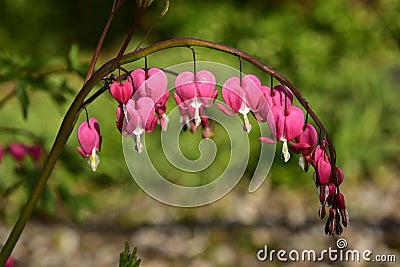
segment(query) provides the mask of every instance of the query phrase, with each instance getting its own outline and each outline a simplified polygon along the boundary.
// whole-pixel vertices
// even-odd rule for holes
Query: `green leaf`
[[[124,251],[120,253],[120,256],[119,267],[137,267],[140,265],[141,261],[141,259],[137,259],[137,255],[136,257],[137,252],[137,248],[135,247],[132,252],[131,254],[130,252],[129,243],[127,242],[125,242],[125,247]]]
[[[17,90],[16,91],[18,100],[19,100],[22,110],[24,120],[25,119],[27,119],[28,108],[29,104],[29,100],[27,92],[26,86],[23,82],[19,82],[17,86]]]

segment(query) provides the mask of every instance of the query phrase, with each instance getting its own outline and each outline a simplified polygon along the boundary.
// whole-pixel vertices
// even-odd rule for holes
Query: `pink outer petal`
[[[212,98],[214,94],[215,84],[216,86],[216,80],[214,75],[210,72],[206,70],[201,70],[203,71],[199,71],[196,75],[196,83],[197,93],[199,97],[204,98]]]
[[[194,74],[191,72],[182,72],[176,77],[175,84],[176,92],[180,97],[183,101],[194,99],[196,96],[196,85],[194,82]]]
[[[120,133],[122,133],[123,126],[125,118],[125,116],[123,112],[123,106],[121,105],[120,104],[117,108],[116,113],[117,122],[116,120],[116,126]]]
[[[280,106],[274,106],[271,110],[270,114],[268,115],[267,122],[271,131],[272,132],[274,137],[279,141],[280,141],[283,135],[284,131],[285,123],[284,108]]]
[[[259,141],[269,144],[276,144],[276,141],[273,141],[273,140],[266,137],[262,137],[258,138]]]
[[[222,88],[222,96],[224,100],[224,101],[227,105],[234,113],[238,113],[243,101],[244,93],[243,88],[240,87],[240,81],[238,77],[233,77],[228,79],[225,83]]]
[[[97,137],[95,147],[98,150],[96,151],[100,151],[101,146],[102,138],[100,134],[100,127],[98,122],[95,118],[91,118],[89,121],[90,128],[93,130],[94,129],[97,135]]]
[[[290,142],[291,146],[293,146],[297,148],[302,150],[307,149],[309,149],[311,146],[309,144],[305,143],[296,143]]]
[[[294,106],[290,106],[292,107],[287,108],[287,115],[285,121],[285,136],[287,140],[291,140],[293,139],[301,132],[304,125],[304,116],[303,111],[299,108]]]
[[[253,75],[247,75],[243,77],[242,82],[243,89],[246,95],[246,101],[247,105],[251,108],[252,111],[258,111],[257,107],[260,99],[262,97],[261,84],[260,80],[255,76]]]
[[[328,184],[331,172],[331,165],[329,161],[326,157],[324,157],[317,162],[317,172],[320,185],[321,184]]]
[[[91,154],[91,153],[94,147],[95,148],[99,141],[99,137],[95,129],[89,128],[89,126],[87,122],[82,122],[78,129],[78,140],[84,152],[84,154]]]
[[[110,88],[110,92],[113,97],[115,98],[118,103],[122,104],[126,104],[128,101],[132,96],[133,92],[133,88],[131,83],[129,82],[124,82],[121,84],[117,83],[119,82],[114,82],[111,86]]]
[[[238,113],[233,113],[233,112],[228,110],[224,105],[218,103],[217,105],[219,109],[227,115],[232,116],[234,116]]]
[[[140,123],[140,117],[139,113],[136,109],[136,105],[134,100],[130,99],[132,100],[129,100],[126,106],[127,123],[126,121],[125,124],[125,129],[124,127],[125,136],[130,136],[132,135],[134,130],[135,130]]]
[[[162,97],[166,90],[168,85],[168,81],[166,76],[164,72],[157,68],[152,68],[148,70],[148,78],[149,79],[145,80],[145,71],[141,69],[133,71],[137,81],[137,83],[141,85],[135,89],[135,98],[138,99],[142,97],[151,97],[156,103]]]
[[[146,83],[151,90],[151,98],[156,102],[162,97],[166,90],[168,85],[168,82],[167,77],[163,71],[157,68],[153,68],[149,69],[148,74],[149,77]]]
[[[136,69],[130,75],[133,80],[134,88],[134,93],[138,92],[137,91],[142,85],[145,81],[145,71],[142,69]]]
[[[141,120],[142,128],[145,129],[151,129],[154,117],[155,108],[154,107],[154,101],[149,97],[141,97],[137,102],[137,106],[138,110]]]
[[[336,167],[337,172],[337,176],[338,184],[339,185],[343,182],[344,178],[344,174],[342,170],[338,167]]]
[[[77,147],[78,152],[83,156],[81,157],[88,158],[89,158],[91,154],[86,153],[81,147]]]
[[[313,125],[309,124],[307,124],[304,130],[297,135],[295,139],[297,143],[304,143],[309,145],[309,148],[307,148],[301,149],[301,153],[304,155],[310,155],[314,149],[318,141],[318,135],[316,130]]]

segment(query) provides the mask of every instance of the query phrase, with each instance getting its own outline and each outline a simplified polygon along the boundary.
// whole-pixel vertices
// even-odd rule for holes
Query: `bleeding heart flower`
[[[26,145],[18,143],[14,143],[9,145],[8,150],[11,156],[18,162],[22,163],[28,152],[28,148]]]
[[[302,131],[304,124],[304,116],[303,111],[299,108],[295,106],[291,106],[286,109],[281,106],[274,106],[271,110],[272,116],[268,116],[267,122],[272,132],[273,137],[275,141],[270,139],[266,137],[260,137],[259,140],[266,143],[272,144],[281,141],[283,142],[282,151],[282,159],[286,162],[290,159],[290,155],[288,147],[288,141],[292,140]]]
[[[246,75],[241,80],[237,77],[233,77],[228,79],[224,84],[222,88],[222,94],[225,104],[228,106],[229,110],[219,103],[218,106],[225,114],[232,116],[240,112],[243,116],[244,122],[243,128],[248,134],[252,128],[249,122],[247,114],[251,111],[256,114],[263,112],[261,116],[265,118],[266,116],[265,110],[268,104],[266,106],[266,100],[263,95],[261,83],[257,77],[253,75]],[[260,120],[262,120],[257,116],[255,117]]]
[[[96,171],[98,165],[100,161],[98,156],[97,156],[96,152],[100,152],[102,138],[100,134],[100,128],[98,122],[95,118],[91,118],[88,122],[82,122],[78,129],[78,140],[81,146],[82,147],[77,147],[78,152],[84,157],[88,159],[88,163],[92,170],[92,171]]]
[[[194,108],[195,112],[193,116],[196,128],[201,124],[200,107],[209,107],[213,105],[218,94],[218,90],[215,90],[216,81],[214,76],[211,72],[204,70],[197,72],[195,76],[193,72],[183,72],[178,75],[175,81],[176,92],[174,95],[175,100],[181,109],[189,109],[190,107]]]
[[[290,143],[292,147],[290,147],[293,152],[297,154],[301,153],[302,154],[299,158],[299,164],[303,170],[303,171],[307,172],[311,160],[310,157],[311,154],[315,148],[317,144],[318,140],[318,135],[316,129],[310,124],[308,124],[303,127],[303,129],[295,138],[296,143]]]
[[[132,82],[127,81],[120,84],[119,82],[115,82],[111,85],[110,90],[111,95],[112,95],[119,104],[121,104],[125,105],[129,100],[132,96],[133,92],[133,87],[131,83]]]
[[[167,129],[168,119],[167,115],[165,113],[168,100],[171,92],[167,91],[168,82],[167,77],[163,71],[157,68],[151,68],[146,72],[142,69],[138,69],[134,70],[131,74],[131,78],[133,79],[135,94],[135,99],[138,99],[142,97],[151,97],[155,104],[155,111],[158,116],[159,123],[164,131]]]
[[[313,125],[309,124],[306,124],[302,131],[298,134],[295,138],[296,143],[293,143],[293,150],[296,154],[300,153],[304,156],[309,156],[313,151],[317,144],[318,140],[318,135],[316,130]]]
[[[43,153],[43,147],[40,145],[34,145],[30,147],[28,147],[28,154],[30,155],[32,159],[35,164],[38,164]]]
[[[144,147],[141,141],[141,137],[145,132],[152,132],[156,123],[157,118],[153,116],[155,108],[154,107],[154,101],[149,97],[142,97],[135,104],[135,100],[129,100],[126,106],[126,122],[123,130],[124,136],[130,136],[135,135],[135,150],[139,153],[143,152]]]

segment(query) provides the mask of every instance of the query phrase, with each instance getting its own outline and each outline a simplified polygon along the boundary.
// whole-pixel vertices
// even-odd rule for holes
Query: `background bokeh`
[[[291,80],[301,91],[324,123],[336,146],[339,166],[346,172],[342,190],[346,197],[351,223],[343,234],[352,249],[370,249],[377,253],[395,254],[400,262],[400,202],[398,194],[400,190],[400,120],[396,117],[400,110],[398,100],[400,96],[400,0],[369,1],[365,0],[265,1],[211,0],[195,1],[173,0],[168,13],[155,28],[145,44],[178,37],[201,38],[239,48],[263,61]],[[265,245],[275,249],[325,249],[330,246],[335,247],[335,238],[323,235],[324,222],[317,218],[318,201],[311,173],[303,174],[294,156],[286,165],[277,156],[269,178],[257,192],[249,194],[246,187],[257,162],[259,147],[257,131],[250,134],[252,156],[243,180],[230,194],[214,204],[199,208],[185,209],[166,206],[150,198],[137,187],[130,175],[124,161],[120,135],[115,127],[115,102],[107,92],[88,108],[89,114],[100,120],[103,142],[98,171],[93,174],[77,152],[76,129],[69,140],[49,182],[48,187],[14,253],[20,266],[116,266],[125,240],[138,247],[138,254],[143,260],[142,266],[264,266],[256,258],[256,252]],[[46,152],[50,149],[67,108],[83,82],[82,78],[109,12],[112,1],[49,1],[3,0],[0,14],[0,143],[5,147],[12,142],[42,143]],[[37,177],[37,169],[29,159],[25,160],[23,170],[6,154],[0,165],[0,190],[1,239],[5,240]],[[135,12],[134,1],[127,1],[111,28],[100,58],[100,64],[115,56],[132,23]],[[148,57],[149,66],[163,68],[191,60],[191,51],[182,47],[157,53]],[[164,4],[157,0],[145,15],[129,49],[134,49]],[[211,60],[238,67],[237,58],[217,52],[198,48],[197,60]],[[186,132],[181,141],[184,154],[191,158],[199,157],[197,144],[202,139],[200,132],[191,135]],[[248,64],[243,65],[244,72],[257,74],[267,86],[270,79]],[[372,263],[341,263],[336,266],[376,266]],[[219,157],[215,163],[217,167],[224,168],[224,157]],[[129,65],[129,68],[143,67],[143,60]],[[224,143],[216,130],[216,142]],[[226,153],[226,147],[219,145],[219,152]],[[267,264],[273,266],[284,265],[275,261]],[[83,113],[79,122],[85,120]]]

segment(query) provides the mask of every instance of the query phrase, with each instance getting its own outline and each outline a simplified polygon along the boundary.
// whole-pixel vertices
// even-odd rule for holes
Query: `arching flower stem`
[[[310,107],[297,88],[285,77],[270,67],[266,65],[257,59],[242,51],[231,47],[204,40],[189,38],[180,38],[178,39],[172,39],[157,43],[147,47],[122,56],[121,52],[116,58],[109,61],[99,68],[85,83],[74,99],[65,116],[60,127],[54,143],[44,164],[36,184],[5,244],[0,254],[0,266],[4,265],[12,251],[33,211],[35,206],[62,151],[67,141],[73,130],[78,117],[84,106],[88,105],[108,89],[105,87],[100,89],[85,101],[86,98],[94,87],[105,77],[117,69],[118,66],[132,62],[159,51],[175,47],[193,47],[195,46],[208,48],[220,51],[237,56],[250,63],[271,76],[283,85],[288,87],[296,97],[301,105],[306,109],[322,133],[329,149],[331,167],[335,174],[335,183],[337,183],[336,164],[336,151],[331,139],[320,120]],[[120,50],[125,51],[126,47]]]

